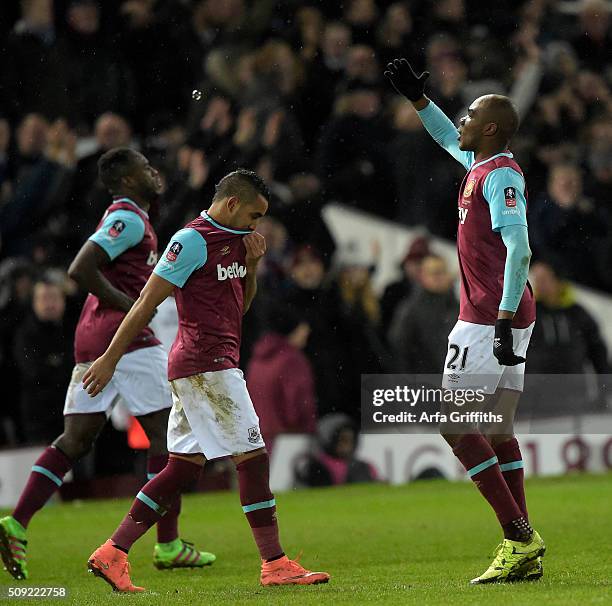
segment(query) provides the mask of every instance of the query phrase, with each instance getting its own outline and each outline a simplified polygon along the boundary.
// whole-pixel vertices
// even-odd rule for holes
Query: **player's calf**
[[[278,526],[276,516],[276,503],[269,487],[269,455],[262,448],[258,453],[248,458],[236,457],[241,503],[262,558],[262,564],[260,581],[263,586],[292,584],[301,585],[324,583],[329,582],[330,574],[323,572],[312,572],[304,568],[296,561],[291,560],[285,555],[280,543]]]

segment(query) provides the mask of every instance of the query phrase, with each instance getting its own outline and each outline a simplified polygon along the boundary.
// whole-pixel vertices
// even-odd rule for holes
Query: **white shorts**
[[[64,415],[109,412],[120,399],[132,416],[141,416],[171,407],[172,401],[170,385],[167,379],[167,355],[161,345],[136,350],[126,354],[119,360],[114,375],[102,392],[92,399],[83,388],[82,380],[85,373],[92,363],[79,363],[74,367],[65,400]]]
[[[514,366],[501,366],[493,354],[494,326],[476,324],[458,320],[448,338],[449,344],[444,366],[444,374],[442,386],[447,389],[479,389],[488,394],[494,393],[498,389],[509,389],[522,392],[524,384],[525,363]],[[514,353],[525,358],[533,329],[534,323],[523,329],[512,328]]]
[[[265,447],[259,428],[259,420],[248,392],[242,371],[237,368],[218,371],[211,371],[171,381],[174,404],[170,416],[168,427],[168,451],[172,453],[192,454],[201,453],[209,460],[230,455],[235,455]]]

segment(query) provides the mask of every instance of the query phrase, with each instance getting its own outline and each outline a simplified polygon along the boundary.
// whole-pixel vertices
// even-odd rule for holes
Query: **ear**
[[[133,177],[126,175],[121,178],[121,184],[124,189],[132,189],[135,183]]]
[[[491,122],[486,125],[483,130],[483,135],[488,136],[495,136],[499,130],[498,127],[497,123]]]
[[[240,201],[238,197],[234,196],[230,196],[227,200],[226,203],[229,210],[233,212],[236,208],[238,205]]]

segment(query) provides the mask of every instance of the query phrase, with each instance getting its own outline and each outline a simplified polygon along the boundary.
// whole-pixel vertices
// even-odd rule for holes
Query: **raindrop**
[[[192,92],[192,98],[197,101],[201,100],[203,95],[202,96],[202,91],[195,89]]]

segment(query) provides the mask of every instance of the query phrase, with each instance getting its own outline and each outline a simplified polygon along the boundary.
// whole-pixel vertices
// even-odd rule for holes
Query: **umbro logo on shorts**
[[[223,281],[227,279],[242,278],[246,276],[246,268],[243,266],[238,264],[238,262],[235,262],[227,267],[223,267],[221,264],[217,264],[217,273],[219,281]]]

